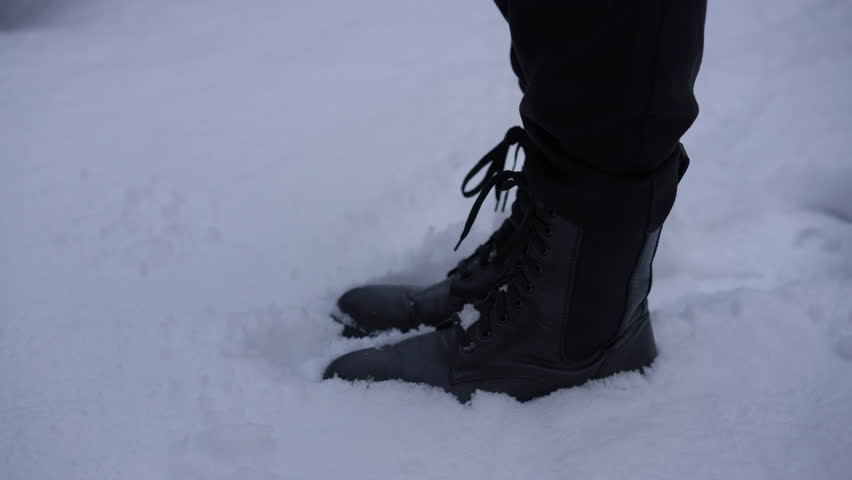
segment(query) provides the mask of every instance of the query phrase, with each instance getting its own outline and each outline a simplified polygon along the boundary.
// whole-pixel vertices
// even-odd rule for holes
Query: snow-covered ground
[[[471,203],[457,194],[461,177],[517,120],[518,92],[507,62],[508,29],[489,2],[205,0],[10,0],[0,3],[0,356],[0,480],[138,479],[221,480],[460,478],[504,479],[852,479],[852,94],[852,7],[847,0],[711,0],[705,61],[697,89],[703,113],[685,141],[694,161],[667,226],[658,261],[653,306],[661,355],[649,375],[626,374],[523,404],[501,395],[479,394],[466,406],[431,388],[395,383],[368,386],[318,380],[326,363],[342,352],[391,339],[343,340],[328,315],[339,292],[370,278],[434,281],[459,257],[450,251]],[[500,220],[497,214],[480,222],[469,250]]]

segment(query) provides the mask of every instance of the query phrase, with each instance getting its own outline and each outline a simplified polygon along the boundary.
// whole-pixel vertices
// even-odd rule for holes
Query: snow
[[[846,1],[710,1],[705,59],[697,90],[703,113],[685,140],[693,162],[661,242],[652,301],[660,357],[648,375],[624,374],[524,404],[497,394],[478,394],[467,406],[430,387],[395,383],[369,385],[319,380],[325,364],[342,352],[399,338],[344,340],[327,316],[339,292],[367,280],[434,281],[459,258],[451,250],[471,203],[457,193],[463,173],[517,121],[518,92],[508,64],[508,28],[489,2],[347,2],[195,0],[134,2],[130,0],[7,0],[0,5],[0,443],[0,478],[5,480],[144,479],[219,480],[469,478],[852,479],[852,95],[852,8]],[[468,251],[501,219],[483,209]]]

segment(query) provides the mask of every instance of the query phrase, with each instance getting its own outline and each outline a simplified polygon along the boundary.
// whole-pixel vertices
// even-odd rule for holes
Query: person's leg
[[[599,1],[580,6],[563,0],[503,0],[497,4],[509,21],[512,37],[512,61],[524,94],[520,109],[526,131],[515,129],[473,170],[494,161],[485,180],[470,191],[478,196],[461,236],[463,241],[491,189],[501,192],[517,187],[523,201],[513,213],[511,235],[502,242],[506,260],[500,275],[484,297],[475,300],[480,319],[466,329],[454,317],[434,331],[379,349],[367,349],[341,356],[327,368],[324,378],[389,380],[400,379],[439,386],[465,400],[476,390],[503,392],[524,400],[626,370],[640,369],[650,364],[657,354],[646,300],[651,287],[651,267],[662,224],[673,203],[678,181],[688,161],[678,140],[698,115],[692,88],[701,58],[705,0]],[[503,171],[499,165],[511,138],[517,140],[527,152],[523,172]]]
[[[510,47],[510,65],[518,80],[519,87],[522,92],[526,92],[526,82],[517,57],[514,47]],[[508,0],[495,0],[495,4],[500,11],[504,18],[508,21]]]
[[[550,179],[540,187],[551,201],[582,226],[592,225],[653,230],[661,224],[672,206],[680,173],[685,167],[678,141],[698,115],[693,87],[702,57],[706,0],[610,0],[575,2],[560,0],[496,0],[509,25],[512,39],[512,62],[524,91],[520,112],[526,131],[543,154],[529,166],[531,176]]]

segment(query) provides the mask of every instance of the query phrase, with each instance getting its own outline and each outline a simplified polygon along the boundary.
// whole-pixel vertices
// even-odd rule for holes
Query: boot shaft
[[[479,306],[481,320],[469,329],[475,347],[460,358],[462,363],[487,361],[488,356],[505,360],[506,356],[526,362],[542,365],[557,365],[588,360],[609,347],[619,334],[628,330],[636,321],[647,317],[647,297],[651,284],[651,267],[660,231],[617,234],[584,230],[539,202],[533,202],[522,226],[512,241],[519,250],[492,299]]]

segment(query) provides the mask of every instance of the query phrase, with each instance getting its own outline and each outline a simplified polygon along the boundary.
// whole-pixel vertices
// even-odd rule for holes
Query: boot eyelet
[[[526,289],[527,293],[533,293],[535,289],[535,285],[533,283],[529,283]]]
[[[480,331],[479,334],[479,338],[484,341],[486,341],[490,340],[492,336],[492,332],[489,330],[485,330],[487,331]]]
[[[515,307],[513,308],[519,309],[522,305],[522,304],[521,300],[516,300],[511,304]]]
[[[536,263],[534,268],[536,272],[537,273],[541,273],[543,270],[543,265],[540,263]]]
[[[472,341],[467,344],[460,347],[461,352],[467,354],[473,353],[476,349],[477,345]]]
[[[508,321],[509,319],[509,314],[504,312],[503,315],[502,313],[498,319],[499,322],[504,323]]]
[[[550,255],[551,251],[551,250],[549,246],[546,246],[543,250],[541,255],[545,257]]]

